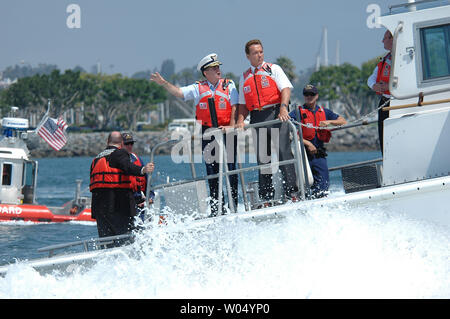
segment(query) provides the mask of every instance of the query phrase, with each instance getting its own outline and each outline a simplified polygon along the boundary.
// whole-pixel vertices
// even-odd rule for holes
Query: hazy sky
[[[371,13],[365,12],[369,4],[378,4],[382,14],[386,14],[389,5],[401,3],[408,1],[364,0],[226,0],[222,1],[200,0],[69,0],[0,0],[0,69],[23,62],[35,66],[39,63],[57,64],[60,69],[72,68],[79,65],[88,71],[100,60],[104,73],[122,73],[129,76],[138,71],[159,68],[164,59],[175,60],[176,71],[196,65],[203,56],[213,52],[218,53],[224,71],[239,74],[249,65],[244,53],[244,44],[252,38],[260,38],[264,45],[266,61],[272,61],[282,55],[292,59],[298,71],[314,65],[319,48],[324,26],[328,31],[328,54],[330,63],[335,63],[336,42],[340,40],[340,62],[349,62],[358,66],[363,62],[385,52],[381,40],[385,29],[369,28],[366,22]],[[70,29],[67,25],[67,18],[72,14],[65,11],[70,4],[77,4],[81,10],[81,27]]]

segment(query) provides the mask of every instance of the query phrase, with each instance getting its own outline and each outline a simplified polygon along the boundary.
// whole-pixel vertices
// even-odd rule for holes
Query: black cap
[[[318,91],[317,88],[313,85],[309,84],[305,86],[303,90],[303,96],[306,93],[312,93],[316,95],[317,93],[318,95]]]
[[[132,135],[131,133],[122,133],[123,141],[124,144],[128,143],[135,142],[135,140]]]

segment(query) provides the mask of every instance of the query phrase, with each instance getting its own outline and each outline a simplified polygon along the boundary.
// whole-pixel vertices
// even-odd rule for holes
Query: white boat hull
[[[258,219],[269,218],[281,215],[286,215],[293,211],[302,211],[306,212],[312,208],[321,207],[331,208],[344,205],[348,207],[368,207],[376,205],[379,208],[388,212],[402,215],[408,218],[434,223],[441,226],[450,227],[450,208],[442,203],[447,203],[450,196],[450,176],[443,177],[391,186],[364,191],[301,202],[292,203],[263,209],[241,214],[223,216],[222,218],[231,219]],[[210,221],[205,220],[201,223],[212,222],[218,218],[215,218]]]
[[[325,207],[329,209],[335,207],[357,207],[361,208],[374,206],[389,213],[402,215],[404,217],[435,224],[441,227],[450,227],[450,209],[445,204],[450,197],[450,176],[408,183],[399,185],[380,188],[325,198],[287,204],[248,212],[203,219],[195,221],[186,226],[190,229],[196,228],[224,221],[242,220],[255,221],[263,221],[267,219],[282,218],[295,211],[306,212],[315,208]],[[88,267],[104,257],[125,254],[127,248],[121,247],[60,256],[56,256],[27,262],[26,264],[43,273],[47,273],[56,270],[70,273],[80,265]],[[5,275],[10,266],[2,266],[0,270],[0,275]]]

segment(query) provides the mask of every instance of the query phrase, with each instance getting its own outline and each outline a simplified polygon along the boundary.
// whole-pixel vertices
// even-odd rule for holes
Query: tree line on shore
[[[159,71],[165,78],[179,86],[185,86],[203,78],[194,65],[175,72],[175,62],[169,58],[163,62],[159,70],[136,72],[131,78],[119,74],[107,75],[103,73],[96,73],[94,69],[89,73],[79,67],[62,72],[54,65],[39,64],[37,68],[22,66],[9,67],[3,71],[3,77],[17,77],[18,81],[7,88],[0,91],[0,110],[3,116],[7,115],[10,106],[20,106],[22,116],[29,117],[32,113],[39,117],[46,112],[48,98],[52,100],[52,115],[56,117],[69,110],[82,117],[83,126],[104,130],[119,127],[135,131],[137,123],[145,112],[157,109],[157,104],[165,101],[168,97],[166,91],[158,85],[148,80],[152,72]],[[291,101],[302,103],[302,88],[309,83],[316,85],[319,90],[320,100],[329,102],[331,106],[340,104],[339,109],[347,119],[358,118],[376,109],[376,96],[367,86],[366,82],[380,58],[374,58],[364,63],[359,67],[346,63],[341,65],[321,66],[319,70],[312,68],[296,73],[294,64],[289,58],[282,56],[273,62],[281,66],[294,86]],[[224,77],[231,79],[238,85],[239,77],[229,71]]]

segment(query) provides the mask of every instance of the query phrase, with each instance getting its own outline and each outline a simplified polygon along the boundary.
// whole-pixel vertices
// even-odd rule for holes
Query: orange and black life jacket
[[[321,129],[316,129],[313,127],[318,127],[320,122],[326,120],[326,115],[324,109],[320,106],[315,113],[305,108],[299,107],[300,114],[301,118],[301,122],[307,126],[302,126],[302,130],[303,138],[309,140],[313,140],[317,133],[318,139],[326,143],[330,140],[331,136],[331,132],[329,130]]]
[[[145,176],[130,176],[132,187],[133,192],[137,192],[142,191],[145,195],[147,183]],[[132,155],[135,159],[133,163],[134,165],[142,167],[144,165],[143,164],[137,155],[133,153],[129,154]]]
[[[389,52],[378,64],[378,69],[376,81],[377,83],[380,82],[389,83],[391,65],[390,60],[391,62],[391,56]],[[383,94],[390,95],[390,91],[388,89],[387,91],[381,92],[377,92],[378,96],[379,95]]]
[[[203,81],[198,83],[199,89],[200,99],[196,107],[196,119],[202,122],[202,125],[205,126],[212,127],[211,115],[209,110],[208,99],[212,97],[214,98],[216,112],[218,124],[220,126],[224,126],[229,125],[231,119],[231,115],[232,111],[229,92],[229,79],[220,79],[216,89],[212,91],[209,86],[208,81]]]
[[[243,86],[243,93],[245,98],[246,106],[249,111],[252,111],[256,109],[261,110],[268,107],[274,106],[281,103],[281,93],[275,81],[272,77],[271,64],[266,62],[259,68],[255,68],[254,74],[251,67],[243,74],[244,83]]]
[[[110,167],[106,157],[117,149],[107,149],[102,152],[92,161],[90,173],[90,191],[100,188],[112,188],[131,189],[132,185],[130,176],[124,174],[124,172],[120,169]]]

